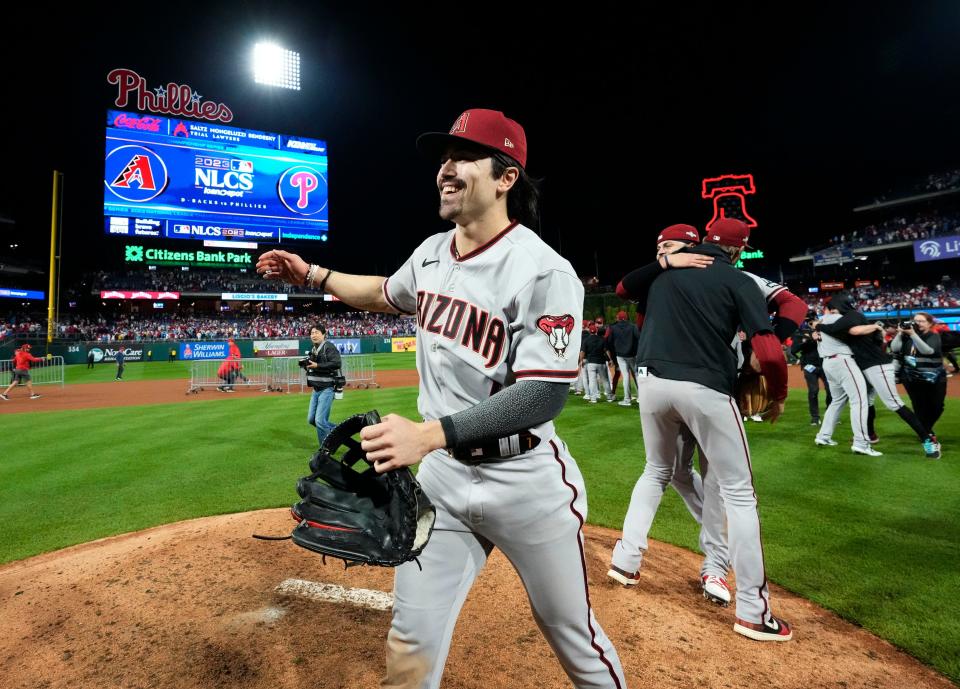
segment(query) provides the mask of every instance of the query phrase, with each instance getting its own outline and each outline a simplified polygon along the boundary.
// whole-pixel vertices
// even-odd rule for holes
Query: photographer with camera
[[[310,339],[313,344],[307,356],[299,361],[299,365],[305,369],[308,384],[313,388],[307,418],[307,423],[315,426],[319,444],[323,443],[324,439],[335,426],[329,418],[333,400],[337,387],[342,391],[343,379],[340,372],[341,364],[341,357],[337,347],[326,339],[326,328],[321,324],[316,324],[311,328]]]
[[[804,325],[794,336],[790,351],[794,356],[799,358],[808,390],[808,403],[812,426],[820,426],[819,399],[820,382],[822,381],[826,394],[825,407],[829,407],[832,401],[830,388],[823,370],[823,362],[817,350],[817,342],[814,336],[813,324],[817,319],[817,312],[808,312]]]
[[[927,312],[917,312],[912,321],[902,322],[898,328],[898,336],[891,342],[891,352],[902,354],[903,360],[901,371],[901,377],[912,402],[917,415],[921,422],[933,433],[934,425],[943,413],[947,379],[946,372],[942,359],[942,348],[940,335],[933,330],[933,318]]]

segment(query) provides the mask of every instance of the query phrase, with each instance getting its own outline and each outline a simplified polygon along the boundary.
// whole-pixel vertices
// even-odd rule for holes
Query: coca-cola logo
[[[114,126],[121,128],[125,128],[160,133],[160,118],[148,117],[137,118],[129,116],[125,114],[119,114],[114,121]]]
[[[114,104],[119,108],[125,108],[131,100],[135,99],[137,110],[212,121],[229,122],[234,118],[232,112],[225,104],[202,100],[202,96],[187,85],[180,85],[172,82],[152,89],[148,89],[146,80],[133,70],[118,67],[107,74],[107,83],[118,86],[118,94]]]

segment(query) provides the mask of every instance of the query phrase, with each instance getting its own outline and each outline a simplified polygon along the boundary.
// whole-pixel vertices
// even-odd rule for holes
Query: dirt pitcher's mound
[[[246,689],[376,687],[384,665],[384,643],[390,612],[304,597],[300,591],[279,592],[277,586],[290,579],[386,592],[392,591],[392,571],[378,568],[344,568],[289,543],[252,540],[251,533],[287,533],[292,524],[285,509],[194,520],[94,542],[0,567],[0,675],[5,689],[214,688]],[[620,652],[630,687],[765,687],[891,687],[953,687],[946,679],[868,633],[776,587],[773,592],[775,609],[795,626],[794,642],[762,645],[732,633],[733,612],[704,602],[697,585],[698,555],[656,542],[645,563],[640,586],[629,590],[611,583],[605,575],[607,558],[616,536],[609,529],[586,529],[592,599],[598,618]],[[445,687],[550,689],[570,686],[534,623],[518,577],[503,557],[495,553],[470,594],[456,630],[444,682]]]

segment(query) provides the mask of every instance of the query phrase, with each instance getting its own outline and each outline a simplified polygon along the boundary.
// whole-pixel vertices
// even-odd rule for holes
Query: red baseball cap
[[[420,135],[417,140],[417,148],[428,157],[439,158],[446,147],[465,140],[502,153],[517,161],[521,168],[525,168],[527,157],[527,144],[524,130],[520,124],[505,116],[502,112],[486,109],[471,109],[463,112],[456,120],[448,133],[431,132]]]
[[[721,218],[708,227],[703,241],[739,248],[750,248],[747,242],[750,233],[750,229],[748,225],[742,221],[734,218]]]
[[[620,310],[616,315],[617,320],[626,320],[627,316],[626,312],[622,310]]]
[[[29,351],[33,348],[32,347],[29,343],[24,343],[26,344],[22,345],[21,349],[25,351]]]
[[[669,240],[682,241],[696,243],[700,243],[700,236],[698,231],[695,227],[685,224],[676,224],[668,227],[661,231],[657,238],[657,244]]]

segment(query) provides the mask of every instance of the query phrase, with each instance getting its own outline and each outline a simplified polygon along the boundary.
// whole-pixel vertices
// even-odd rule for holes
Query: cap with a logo
[[[708,227],[703,241],[739,248],[744,247],[750,247],[747,243],[750,233],[750,229],[748,225],[742,221],[734,218],[721,218]]]
[[[432,132],[423,134],[417,138],[417,149],[429,157],[439,158],[447,146],[466,141],[500,152],[516,160],[521,167],[525,167],[527,158],[527,144],[524,130],[520,124],[505,116],[502,112],[486,109],[471,109],[462,113],[455,122],[448,133]]]
[[[685,224],[675,224],[666,228],[659,233],[657,240],[658,244],[668,240],[689,242],[694,243],[699,243],[700,239],[699,233],[695,227]]]

